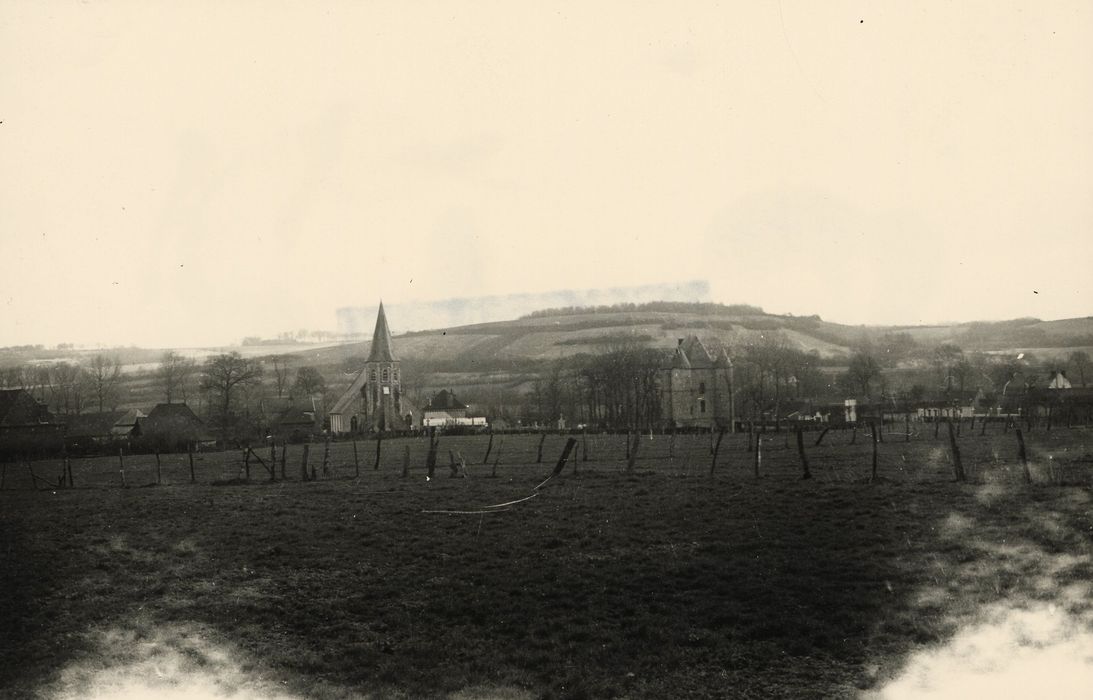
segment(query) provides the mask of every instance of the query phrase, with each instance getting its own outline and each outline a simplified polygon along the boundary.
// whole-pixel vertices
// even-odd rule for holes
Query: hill
[[[1073,349],[1093,347],[1093,317],[1046,321],[1031,318],[997,322],[974,322],[933,326],[853,326],[825,321],[816,316],[769,315],[758,308],[712,304],[655,303],[624,309],[609,307],[595,310],[567,309],[540,312],[514,320],[463,326],[410,333],[395,338],[401,360],[423,360],[436,365],[450,365],[452,369],[504,369],[530,361],[549,360],[586,353],[595,353],[623,341],[636,341],[648,347],[671,349],[679,337],[692,334],[731,347],[745,346],[768,334],[778,334],[792,346],[836,363],[849,355],[853,347],[864,342],[877,343],[895,334],[904,334],[917,345],[930,346],[952,342],[967,351],[1004,352],[1035,352],[1044,356],[1065,355]],[[324,364],[368,354],[369,341],[322,348],[312,352],[313,359]]]

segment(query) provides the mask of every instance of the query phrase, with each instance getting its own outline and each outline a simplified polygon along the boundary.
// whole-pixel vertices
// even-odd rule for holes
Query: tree
[[[1085,375],[1090,363],[1090,358],[1087,352],[1078,350],[1071,353],[1068,358],[1068,363],[1077,373],[1081,386],[1086,388],[1086,382]]]
[[[184,403],[187,399],[187,389],[190,379],[196,368],[195,360],[183,356],[173,350],[169,350],[162,355],[160,364],[157,370],[157,375],[167,403],[171,403],[176,397],[180,397]]]
[[[973,373],[974,368],[971,362],[962,354],[953,364],[951,368],[951,375],[957,383],[961,395],[964,394],[966,383],[968,379]]]
[[[102,412],[106,406],[116,407],[119,399],[119,382],[121,374],[121,363],[117,355],[111,358],[101,354],[97,354],[91,359],[89,373],[89,383],[97,403],[98,411]]]
[[[870,394],[870,389],[872,382],[881,376],[881,369],[880,365],[874,356],[865,350],[858,350],[851,356],[849,365],[845,376],[847,385],[860,390],[867,398]]]
[[[289,354],[272,355],[270,359],[273,369],[276,391],[279,398],[283,396],[284,391],[287,387],[289,372],[289,362],[292,358]]]
[[[312,396],[325,393],[326,389],[325,381],[321,373],[315,367],[305,366],[297,369],[296,378],[293,387],[293,391],[302,396]]]
[[[83,409],[88,386],[88,371],[80,365],[64,362],[60,362],[53,365],[42,367],[39,373],[40,380],[49,391],[50,401],[54,407],[54,412],[68,415],[72,414],[79,415]]]
[[[225,431],[232,422],[232,402],[237,390],[257,384],[260,380],[263,372],[262,367],[257,361],[243,357],[237,351],[209,357],[204,363],[201,384],[202,389],[209,392],[219,412],[218,419]]]
[[[946,391],[952,388],[953,372],[954,365],[963,358],[963,352],[957,345],[950,343],[945,343],[936,347],[933,352],[933,363],[939,375],[939,381]]]

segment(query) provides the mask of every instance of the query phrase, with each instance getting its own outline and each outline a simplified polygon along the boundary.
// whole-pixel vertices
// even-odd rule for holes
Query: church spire
[[[382,302],[381,300],[379,307],[372,343],[369,356],[367,362],[392,362],[396,361],[392,351],[392,343],[391,334],[387,322]]]

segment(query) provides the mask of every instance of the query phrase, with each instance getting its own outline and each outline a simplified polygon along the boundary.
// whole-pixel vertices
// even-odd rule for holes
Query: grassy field
[[[385,440],[380,467],[374,471],[375,442],[358,442],[359,477],[350,443],[334,443],[325,477],[322,444],[310,447],[317,480],[300,481],[302,446],[290,446],[285,479],[271,482],[260,464],[243,480],[239,452],[197,455],[193,485],[185,455],[163,458],[158,480],[152,457],[127,457],[124,489],[116,456],[73,463],[74,489],[35,490],[27,467],[8,464],[0,512],[0,690],[9,697],[226,696],[235,697],[773,697],[915,696],[935,684],[972,629],[1019,629],[1005,649],[1052,650],[1070,660],[1093,652],[1093,433],[1078,429],[1027,434],[1034,484],[1025,485],[1013,435],[993,426],[987,436],[965,433],[959,443],[970,482],[953,483],[947,440],[890,434],[880,446],[879,480],[869,483],[871,446],[865,434],[831,433],[820,448],[807,441],[813,478],[804,482],[793,439],[767,434],[758,480],[742,436],[726,436],[712,477],[709,436],[643,438],[634,472],[626,471],[624,436],[589,436],[587,462],[579,449],[564,473],[540,488],[566,438],[548,435],[537,465],[538,436],[497,436],[489,465],[481,464],[487,437],[443,437],[437,474],[424,478],[425,439]],[[466,456],[468,478],[449,478],[448,449]],[[34,474],[56,480],[61,464],[38,462]],[[401,477],[405,447],[410,446],[410,475]],[[998,663],[1025,664],[1027,656],[1007,657]]]

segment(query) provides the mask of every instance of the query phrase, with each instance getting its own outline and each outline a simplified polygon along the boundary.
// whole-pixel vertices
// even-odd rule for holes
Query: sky
[[[857,324],[910,324],[1033,316],[1047,319],[1090,315],[1093,307],[1093,5],[1087,2],[562,2],[121,2],[0,2],[0,345],[73,342],[175,347],[223,343],[300,328],[333,330],[340,307],[657,284],[705,279],[712,300]]]

